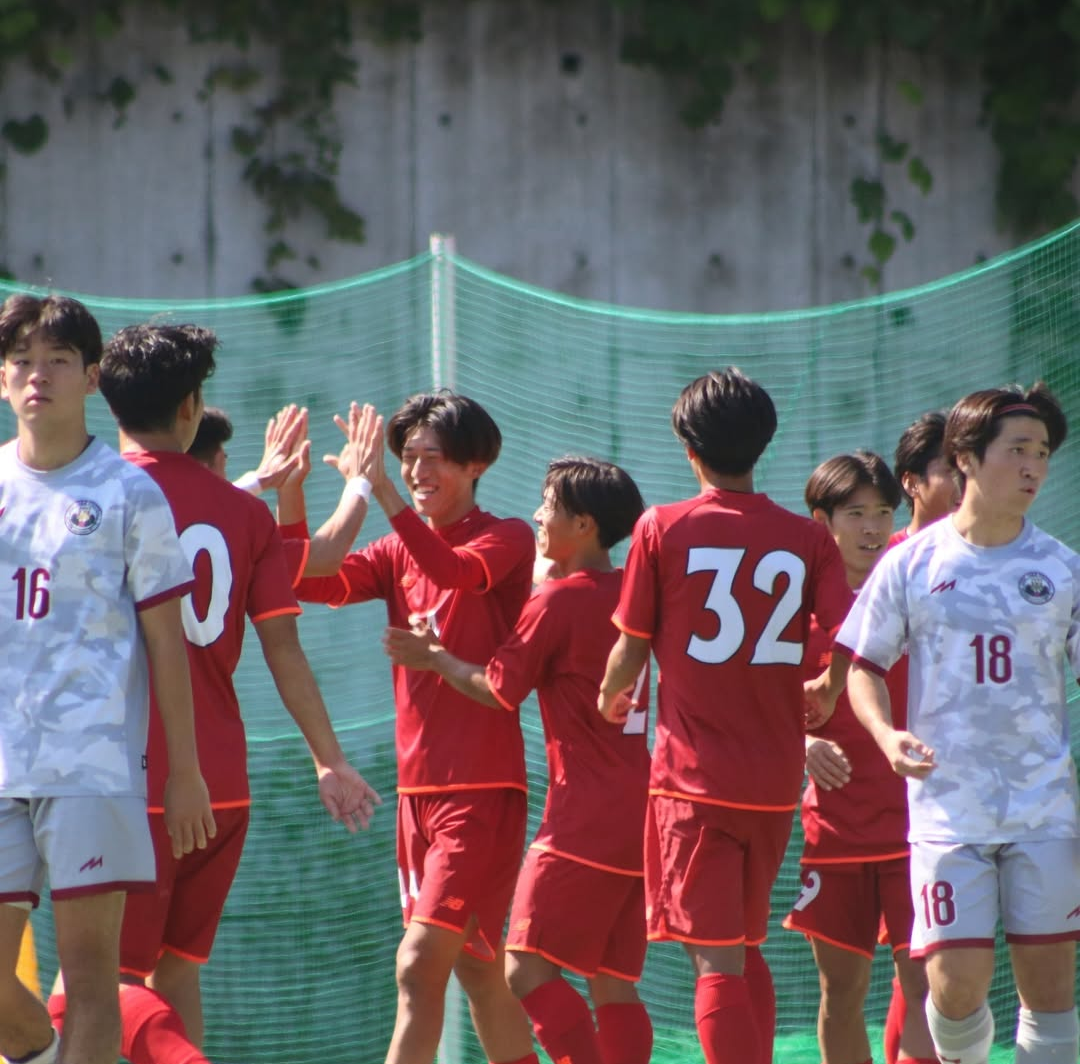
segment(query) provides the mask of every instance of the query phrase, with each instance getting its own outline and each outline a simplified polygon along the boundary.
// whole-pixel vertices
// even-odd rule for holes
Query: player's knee
[[[413,945],[403,942],[397,953],[396,966],[396,980],[399,992],[411,997],[416,997],[433,994],[444,994],[450,973],[441,966],[435,965],[425,951],[420,950]]]
[[[861,1009],[868,993],[870,982],[870,971],[868,966],[866,971],[859,969],[849,969],[841,971],[823,970],[819,972],[823,1006],[830,1012],[847,1011],[854,1009]]]

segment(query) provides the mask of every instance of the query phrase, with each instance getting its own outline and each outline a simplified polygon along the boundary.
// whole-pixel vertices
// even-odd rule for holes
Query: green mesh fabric
[[[312,525],[330,513],[341,489],[338,475],[318,462],[341,438],[331,419],[356,398],[389,413],[409,394],[447,383],[483,402],[504,431],[504,453],[480,483],[479,502],[499,514],[531,516],[547,460],[566,453],[588,453],[618,461],[635,476],[648,502],[667,502],[696,490],[687,464],[670,430],[670,409],[683,384],[711,368],[734,363],[769,388],[779,412],[779,431],[758,469],[757,486],[797,511],[812,467],[832,454],[864,446],[891,458],[898,435],[915,417],[977,388],[1045,378],[1062,401],[1080,436],[1080,224],[1034,244],[933,285],[872,300],[801,312],[731,316],[650,313],[577,301],[515,282],[459,257],[421,257],[350,281],[273,297],[174,304],[84,298],[108,332],[151,317],[210,325],[222,337],[218,372],[207,386],[207,400],[229,411],[237,431],[228,449],[232,477],[257,463],[266,418],[291,400],[310,408],[315,467],[307,483]],[[312,605],[301,620],[302,638],[349,756],[386,798],[371,832],[352,838],[331,823],[318,804],[306,750],[276,696],[255,641],[245,650],[237,685],[248,728],[254,802],[251,834],[203,984],[209,1057],[224,1064],[380,1061],[390,1038],[395,1009],[394,956],[401,929],[394,852],[394,759],[389,671],[378,644],[386,616],[379,602],[333,611]],[[774,928],[764,949],[777,983],[778,1061],[815,1063],[816,975],[807,943],[778,926],[798,892],[797,863],[801,841],[797,826],[774,897]],[[652,946],[641,988],[656,1027],[655,1061],[700,1061],[694,1030],[691,973],[681,948]],[[1072,545],[1080,545],[1080,468],[1071,439],[1053,461],[1053,476],[1032,511],[1037,524]],[[543,749],[534,702],[523,706],[535,818],[543,796]],[[1001,1038],[1010,1040],[1017,1008],[1003,952],[992,996]],[[889,995],[889,957],[881,950],[866,1011],[871,1023],[882,1023]],[[34,917],[45,982],[55,969],[48,905]],[[465,1019],[462,1038],[447,1056],[470,1062],[484,1060]],[[111,440],[115,429],[102,400],[90,404],[91,429]],[[432,291],[437,290],[443,313],[433,358]],[[360,542],[387,530],[376,508]],[[6,405],[0,412],[0,435],[11,436],[14,421]]]

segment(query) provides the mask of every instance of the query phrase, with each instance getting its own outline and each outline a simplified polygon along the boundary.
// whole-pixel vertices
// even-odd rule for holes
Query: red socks
[[[209,1064],[206,1058],[187,1038],[184,1026],[178,1014],[162,996],[146,987],[135,985],[124,985],[119,992],[122,1032],[121,1048],[123,1056],[133,1064]],[[66,1009],[66,995],[53,993],[48,1002],[48,1008],[55,1027],[61,1030]]]
[[[603,1064],[649,1064],[653,1043],[653,1030],[650,1018],[642,1003],[612,1003],[596,1008],[599,1047]]]
[[[695,1019],[699,1037],[707,1064],[750,1064],[761,1060],[761,1041],[758,1036],[756,1020],[747,981],[744,977],[724,974],[712,974],[698,977],[695,988]]]
[[[897,1064],[901,1037],[906,1018],[906,1003],[899,980],[894,976],[892,983],[892,994],[886,1018],[883,1039],[883,1047],[886,1064]]]
[[[521,1003],[530,1019],[537,1039],[556,1064],[603,1064],[592,1015],[588,1003],[570,984],[560,977],[556,977],[538,987],[521,999]]]

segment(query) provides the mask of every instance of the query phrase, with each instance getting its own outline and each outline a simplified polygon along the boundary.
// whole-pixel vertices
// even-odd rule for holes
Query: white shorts
[[[151,889],[156,879],[154,852],[148,824],[146,798],[129,796],[75,796],[22,799],[0,797],[0,903],[28,903],[36,907],[47,872],[52,898],[58,900],[105,892]]]
[[[1008,943],[1037,944],[1080,939],[1080,838],[983,845],[940,842],[912,842],[910,868],[914,914],[911,955],[915,959],[941,948],[956,947],[993,948],[999,918]]]

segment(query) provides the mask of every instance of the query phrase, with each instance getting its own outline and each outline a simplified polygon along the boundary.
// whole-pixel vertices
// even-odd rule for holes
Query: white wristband
[[[259,495],[262,491],[262,485],[260,479],[255,471],[247,471],[233,482],[233,486],[254,495]]]
[[[350,479],[346,482],[345,491],[350,494],[358,496],[367,502],[372,494],[373,486],[366,476],[361,475]]]

